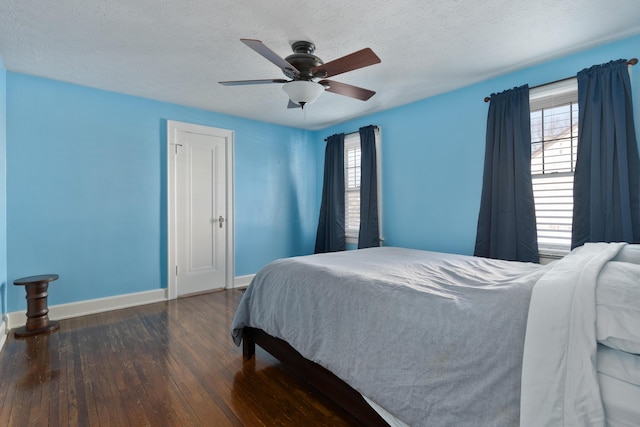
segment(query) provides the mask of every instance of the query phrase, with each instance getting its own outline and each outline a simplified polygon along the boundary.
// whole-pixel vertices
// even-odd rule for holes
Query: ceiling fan
[[[382,61],[369,47],[326,63],[313,54],[315,50],[315,45],[307,41],[297,41],[292,44],[292,49],[294,53],[283,59],[259,40],[251,39],[241,39],[241,41],[280,68],[286,77],[291,80],[280,79],[245,80],[235,81],[221,81],[220,84],[228,86],[279,83],[284,84],[283,89],[290,98],[288,108],[303,108],[307,104],[314,102],[323,91],[327,91],[365,101],[372,97],[375,93],[374,91],[326,79],[339,74],[376,64]]]

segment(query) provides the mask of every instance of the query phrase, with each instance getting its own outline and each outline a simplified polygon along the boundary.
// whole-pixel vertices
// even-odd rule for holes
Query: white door
[[[228,163],[232,132],[227,130],[170,121],[168,125],[169,203],[169,276],[174,278],[169,281],[169,298],[204,292],[227,287],[231,272],[228,268],[229,245],[231,224],[229,200]]]

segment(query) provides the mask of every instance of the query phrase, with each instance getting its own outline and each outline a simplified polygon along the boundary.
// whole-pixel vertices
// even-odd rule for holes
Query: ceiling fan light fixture
[[[321,84],[312,81],[302,80],[292,81],[284,84],[283,89],[292,101],[298,104],[302,107],[307,104],[314,102],[325,89]]]

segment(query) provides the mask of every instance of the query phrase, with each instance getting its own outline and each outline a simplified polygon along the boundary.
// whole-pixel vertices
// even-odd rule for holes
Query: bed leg
[[[254,356],[255,352],[255,342],[247,337],[248,336],[244,336],[242,341],[243,345],[243,357],[247,360],[249,360]]]

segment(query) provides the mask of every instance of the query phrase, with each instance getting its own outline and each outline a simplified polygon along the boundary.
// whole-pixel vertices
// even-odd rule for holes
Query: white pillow
[[[615,350],[606,346],[598,345],[597,354],[597,371],[601,373],[617,379],[640,387],[640,356],[621,351]]]
[[[596,289],[597,337],[598,342],[609,347],[631,353],[640,354],[640,263],[636,264],[628,262],[610,261],[604,267],[598,277]]]
[[[629,263],[640,264],[640,244],[627,244],[621,249],[617,256],[612,259],[612,261],[629,262]]]

